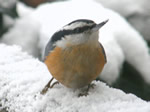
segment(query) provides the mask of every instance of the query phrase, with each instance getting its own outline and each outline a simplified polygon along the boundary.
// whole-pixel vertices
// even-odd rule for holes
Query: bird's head
[[[60,47],[65,47],[67,45],[77,45],[85,43],[91,43],[95,44],[96,41],[98,44],[99,33],[99,29],[109,21],[107,20],[102,22],[98,24],[97,25],[94,21],[85,19],[78,19],[80,20],[76,20],[66,25],[60,30],[56,32],[53,36],[51,41],[56,41],[55,45],[59,46]]]

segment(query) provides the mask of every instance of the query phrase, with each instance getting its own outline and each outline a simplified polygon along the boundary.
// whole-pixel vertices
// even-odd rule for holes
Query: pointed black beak
[[[96,25],[93,29],[95,31],[97,31],[109,21],[109,19],[106,20]]]

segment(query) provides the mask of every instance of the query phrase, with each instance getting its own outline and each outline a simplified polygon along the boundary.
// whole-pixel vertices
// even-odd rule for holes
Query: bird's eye
[[[79,27],[74,29],[73,32],[76,33],[80,33],[87,32],[92,28],[88,26],[83,26],[85,27]]]
[[[80,28],[76,28],[75,32],[78,32],[76,33],[80,32]]]

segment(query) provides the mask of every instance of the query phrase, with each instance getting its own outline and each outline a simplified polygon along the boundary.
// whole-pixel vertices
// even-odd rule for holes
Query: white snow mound
[[[90,89],[88,96],[78,97],[80,90],[75,91],[71,89],[65,87],[60,84],[51,89],[44,95],[40,95],[39,93],[51,77],[46,67],[43,63],[38,60],[33,58],[26,53],[22,52],[22,50],[17,46],[7,46],[3,44],[0,44],[0,52],[1,50],[0,59],[0,104],[2,104],[2,108],[8,107],[7,108],[9,112],[69,112],[100,112],[150,112],[150,103],[142,100],[139,98],[131,94],[126,94],[120,90],[108,87],[107,85],[101,82],[92,82],[96,84],[95,89]]]
[[[23,50],[28,52],[30,54],[36,57],[40,56],[39,55],[39,51],[38,46],[39,36],[40,26],[38,22],[37,22],[33,19],[27,16],[28,17],[24,17],[17,19],[13,27],[9,29],[9,31],[2,36],[1,42],[2,42],[9,45],[17,45],[21,46]]]

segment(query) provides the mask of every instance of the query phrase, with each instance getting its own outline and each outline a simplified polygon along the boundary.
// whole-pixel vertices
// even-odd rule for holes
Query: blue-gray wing
[[[51,51],[56,47],[52,45],[54,44],[50,41],[49,41],[46,46],[44,54],[44,61],[47,55],[48,56]]]
[[[101,43],[99,43],[101,48],[102,48],[102,51],[104,55],[105,61],[106,63],[107,61],[107,59],[106,54],[104,48]]]
[[[48,56],[51,51],[55,48],[55,43],[63,38],[65,34],[63,34],[65,33],[61,30],[57,32],[53,34],[53,35],[47,44],[45,49],[44,56],[44,61],[47,55]]]

